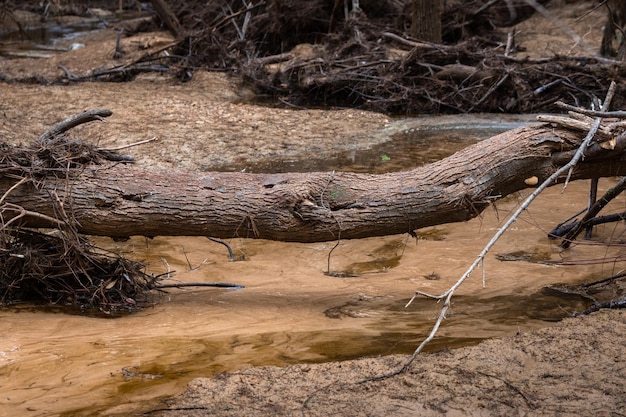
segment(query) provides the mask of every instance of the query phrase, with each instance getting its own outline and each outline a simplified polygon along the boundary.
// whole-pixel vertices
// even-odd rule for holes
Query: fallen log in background
[[[428,226],[468,220],[475,217],[495,200],[528,187],[529,178],[536,177],[539,183],[553,173],[561,155],[578,147],[584,134],[544,125],[512,130],[470,146],[443,160],[408,171],[377,175],[338,172],[269,174],[227,173],[205,173],[141,169],[123,165],[106,166],[100,165],[87,166],[80,175],[73,178],[47,177],[37,182],[25,182],[6,195],[5,202],[54,218],[58,217],[58,202],[77,222],[77,231],[86,234],[119,237],[134,235],[199,235],[225,238],[240,237],[306,242],[356,238],[404,233]],[[588,158],[575,168],[571,180],[622,175],[626,175],[626,156],[623,134],[613,150]],[[25,216],[23,225],[31,227],[55,227],[44,216]],[[0,180],[0,189],[8,190],[17,183],[16,179],[4,175]]]

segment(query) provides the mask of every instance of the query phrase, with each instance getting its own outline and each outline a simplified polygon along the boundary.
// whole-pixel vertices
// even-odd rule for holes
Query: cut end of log
[[[534,176],[527,178],[524,181],[525,184],[531,186],[537,185],[538,183],[538,177]]]

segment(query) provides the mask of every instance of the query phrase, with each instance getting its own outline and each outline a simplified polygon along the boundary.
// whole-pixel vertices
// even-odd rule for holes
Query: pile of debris
[[[515,57],[515,43],[508,42],[506,27],[525,19],[536,11],[525,0],[501,2],[481,0],[447,2],[442,19],[442,44],[423,42],[406,36],[410,26],[409,2],[397,0],[361,1],[359,9],[349,9],[349,2],[317,0],[303,3],[290,0],[251,3],[244,0],[223,0],[212,2],[169,0],[167,4],[172,14],[166,21],[177,21],[176,25],[168,24],[179,40],[177,54],[183,56],[181,76],[183,80],[192,74],[194,68],[228,71],[239,76],[270,102],[278,101],[295,107],[328,106],[356,107],[393,114],[489,112],[533,113],[553,110],[553,103],[564,97],[574,97],[578,105],[587,106],[606,89],[607,79],[624,76],[624,66],[617,61],[597,56],[564,57],[560,56],[535,60]],[[616,98],[615,107],[624,107],[623,98]]]
[[[143,264],[123,258],[95,246],[77,232],[77,224],[70,209],[59,196],[52,192],[48,201],[54,206],[56,216],[52,218],[39,213],[30,212],[21,207],[6,201],[10,194],[16,192],[28,192],[28,187],[38,187],[51,176],[66,179],[70,188],[72,181],[76,180],[88,165],[99,164],[107,160],[129,160],[125,156],[102,150],[77,140],[70,140],[62,133],[66,129],[86,119],[72,118],[52,129],[29,145],[23,146],[0,143],[0,176],[14,179],[16,183],[0,196],[0,306],[22,302],[33,302],[76,307],[108,313],[115,311],[133,311],[148,303],[151,290],[155,289],[158,277],[145,274]],[[44,216],[54,228],[49,230],[31,229],[22,226],[22,220],[31,216]],[[111,112],[101,110],[100,115],[105,116]],[[94,112],[86,118],[94,118]]]

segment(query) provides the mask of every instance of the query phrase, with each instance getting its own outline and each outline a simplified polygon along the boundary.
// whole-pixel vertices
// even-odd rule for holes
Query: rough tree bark
[[[424,41],[438,43],[442,43],[442,33],[441,16],[443,12],[443,0],[412,0],[411,6],[412,8],[412,18],[411,35],[415,38]]]
[[[74,179],[48,177],[36,184],[32,182],[19,185],[6,196],[5,202],[21,206],[26,210],[54,217],[60,201],[66,213],[73,213],[81,233],[117,237],[136,235],[201,235],[226,238],[241,237],[307,242],[366,237],[404,233],[427,226],[468,220],[476,216],[494,200],[528,187],[528,179],[534,177],[540,182],[569,160],[569,154],[578,147],[584,134],[545,125],[539,125],[509,131],[471,146],[445,159],[410,171],[377,175],[338,172],[274,174],[173,172],[141,169],[123,165],[89,167]],[[604,176],[626,175],[626,134],[617,138],[614,150],[606,150],[598,146],[588,148],[589,156],[573,171],[572,180]],[[25,216],[25,225],[35,227],[51,226],[45,218]],[[8,190],[18,182],[14,178],[4,177],[0,179],[0,189]]]

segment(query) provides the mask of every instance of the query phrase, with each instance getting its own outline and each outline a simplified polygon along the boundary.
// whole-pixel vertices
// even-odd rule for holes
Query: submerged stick
[[[211,237],[207,237],[207,239],[225,246],[227,248],[229,256],[229,258],[231,261],[235,261],[236,259],[233,251],[230,245],[226,242],[216,238]]]
[[[587,209],[583,209],[563,222],[562,222],[554,228],[548,233],[548,238],[553,239],[562,238],[572,230],[578,226],[581,221],[577,221],[567,224],[566,223],[581,214],[587,211]],[[626,212],[621,212],[607,215],[594,217],[584,222],[586,227],[589,227],[607,223],[612,223],[626,220]]]
[[[182,283],[174,284],[176,283],[163,284],[159,284],[154,287],[157,289],[172,288],[195,287],[212,287],[223,288],[242,289],[246,287],[239,284],[216,282],[188,282],[186,283]]]
[[[595,178],[591,180],[588,205],[589,209],[596,203],[597,199],[597,194],[599,182],[599,178]],[[591,239],[593,230],[593,226],[588,225],[585,232],[585,239]]]

